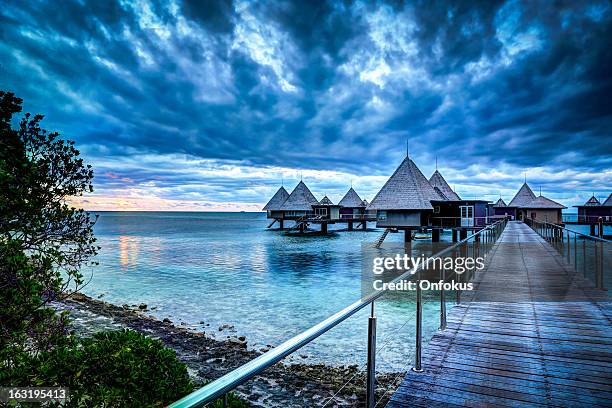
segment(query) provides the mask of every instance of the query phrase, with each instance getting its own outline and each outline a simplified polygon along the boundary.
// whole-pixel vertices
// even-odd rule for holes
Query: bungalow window
[[[385,211],[378,211],[377,214],[378,220],[383,221],[387,219],[387,212]]]
[[[317,208],[316,207],[315,212],[316,215],[325,216],[328,214],[328,209],[326,208]]]

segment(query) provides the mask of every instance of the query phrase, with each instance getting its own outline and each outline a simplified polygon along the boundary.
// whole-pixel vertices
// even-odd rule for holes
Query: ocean
[[[268,345],[277,345],[314,325],[359,299],[361,294],[362,245],[370,245],[382,234],[382,229],[345,231],[343,225],[331,226],[329,235],[297,236],[266,228],[269,222],[263,213],[101,212],[94,231],[101,249],[97,259],[99,265],[82,271],[87,279],[91,279],[82,292],[118,305],[146,303],[151,314],[160,319],[169,318],[174,322],[221,339],[231,335],[246,336],[250,348],[259,349]],[[414,292],[377,302],[378,338],[377,369],[395,371],[410,367],[414,350],[415,315]],[[336,365],[365,364],[366,358],[368,307],[336,327],[295,354],[289,361],[316,362]],[[424,310],[424,341],[431,337],[439,325],[439,299],[426,299]],[[425,240],[413,243],[418,252],[431,253],[431,243]],[[385,242],[402,242],[404,234],[389,234]],[[232,325],[233,329],[218,331],[221,325]],[[440,237],[444,241],[451,241],[448,231]],[[448,301],[449,311],[453,303]]]
[[[97,258],[99,265],[83,270],[86,280],[91,279],[82,293],[120,305],[147,304],[150,313],[160,319],[169,318],[176,324],[199,330],[220,339],[230,335],[246,336],[250,348],[259,349],[268,345],[275,346],[305,330],[359,299],[361,295],[362,244],[372,244],[382,233],[381,229],[346,231],[340,226],[331,226],[329,236],[297,236],[266,228],[269,222],[263,213],[102,212],[94,229],[101,249]],[[393,300],[377,302],[378,342],[377,369],[384,370],[406,369],[414,351],[415,311],[413,293],[407,293],[405,298],[394,296]],[[296,353],[289,361],[318,362],[335,365],[365,364],[369,308],[353,316]],[[424,302],[424,338],[428,339],[439,326],[439,301]],[[402,242],[404,234],[389,234],[385,242]],[[231,325],[234,329],[219,331],[221,325]],[[429,244],[423,241],[414,245],[423,245],[425,253]],[[450,240],[450,235],[443,235],[441,240]]]

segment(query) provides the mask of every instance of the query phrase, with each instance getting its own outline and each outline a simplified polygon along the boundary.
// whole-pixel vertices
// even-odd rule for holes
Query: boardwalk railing
[[[375,291],[294,337],[265,353],[208,384],[170,405],[171,408],[200,407],[222,398],[224,407],[227,403],[227,393],[246,382],[325,333],[366,307],[371,306],[371,312],[368,323],[366,386],[366,407],[371,408],[375,407],[376,322],[374,302],[388,291]],[[436,253],[431,257],[440,257],[449,253],[453,254],[460,253],[464,256],[469,256],[469,247],[468,243],[473,242],[472,251],[474,257],[482,256],[491,248],[503,231],[507,223],[506,218],[484,228],[451,246]],[[422,372],[421,362],[422,324],[422,306],[420,285],[416,284],[416,320],[415,357],[413,371]],[[445,290],[440,290],[440,329],[446,329],[446,309]],[[416,271],[407,271],[389,283],[396,283],[404,280],[420,278],[421,267]],[[456,303],[460,303],[460,291],[457,291]]]
[[[585,277],[591,280],[596,288],[601,289],[605,289],[609,284],[608,280],[612,277],[612,241],[577,232],[559,225],[540,220],[528,219],[524,222],[547,241],[563,256],[568,264],[572,265],[577,272],[582,272]]]

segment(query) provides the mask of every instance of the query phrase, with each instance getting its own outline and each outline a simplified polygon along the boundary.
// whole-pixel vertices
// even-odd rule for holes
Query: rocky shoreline
[[[92,316],[105,318],[108,327],[127,327],[161,340],[166,346],[175,350],[179,359],[186,364],[195,380],[201,382],[213,380],[257,357],[267,350],[248,350],[247,339],[242,336],[231,336],[223,340],[210,337],[201,332],[175,325],[168,319],[160,320],[147,314],[147,305],[130,306],[126,305],[118,306],[80,294],[73,294],[63,302],[67,308]],[[365,399],[365,373],[355,365],[335,367],[322,364],[288,364],[278,363],[234,391],[238,396],[256,407],[289,407],[334,406],[351,407],[362,406]],[[391,392],[385,394],[395,380],[402,377],[395,373],[378,373],[377,378],[377,400],[384,396],[385,400],[389,398]],[[384,406],[387,401],[381,401],[378,406]],[[218,330],[231,329],[223,326]],[[80,320],[91,320],[90,316]]]

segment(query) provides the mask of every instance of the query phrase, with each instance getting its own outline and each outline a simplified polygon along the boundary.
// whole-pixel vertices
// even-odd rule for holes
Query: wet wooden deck
[[[552,247],[525,224],[511,221],[488,259],[487,268],[476,277],[477,286],[471,302],[456,306],[449,312],[447,329],[436,333],[423,350],[423,373],[409,372],[386,407],[449,407],[458,406],[481,407],[575,407],[612,406],[612,345],[611,304],[602,300],[602,292],[591,289],[591,283],[585,281],[569,267]],[[502,303],[491,301],[502,292],[514,291],[518,301]],[[570,301],[557,301],[571,292]]]

